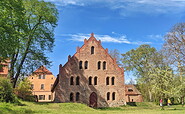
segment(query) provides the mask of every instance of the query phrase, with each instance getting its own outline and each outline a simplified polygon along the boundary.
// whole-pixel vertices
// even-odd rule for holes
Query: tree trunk
[[[181,97],[182,107],[184,106],[184,96]]]
[[[152,94],[150,90],[148,91],[149,93],[149,99],[151,103],[152,101]]]

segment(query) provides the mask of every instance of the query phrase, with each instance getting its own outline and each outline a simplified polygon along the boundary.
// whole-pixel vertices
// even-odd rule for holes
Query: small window
[[[111,80],[112,81],[112,85],[116,84],[115,83],[115,78],[113,76]]]
[[[94,85],[97,85],[97,79],[99,78],[95,77],[94,78]]]
[[[134,89],[130,88],[129,87],[128,92],[133,92],[133,90]]]
[[[80,99],[80,93],[78,91],[76,94],[76,101],[79,101]]]
[[[98,70],[101,69],[101,61],[99,61],[98,64]]]
[[[34,87],[34,84],[31,84],[31,88],[33,91]]]
[[[70,79],[70,85],[74,85],[74,80],[73,75]]]
[[[104,60],[103,65],[103,70],[106,70],[106,62]]]
[[[92,46],[91,49],[91,54],[94,54],[94,46]]]
[[[42,79],[42,75],[39,75],[39,79]]]
[[[39,95],[39,100],[45,100],[45,95]]]
[[[48,100],[51,100],[51,95],[48,95]]]
[[[39,75],[39,79],[45,79],[45,75]]]
[[[109,77],[107,77],[106,80],[106,85],[109,85]]]
[[[79,64],[79,69],[82,69],[82,61],[80,61]]]
[[[92,77],[89,77],[89,85],[92,85]]]
[[[44,84],[41,84],[41,89],[44,89]]]
[[[112,95],[112,100],[115,100],[115,92],[113,92]]]
[[[79,83],[80,79],[78,75],[76,78],[76,85],[79,85],[80,81]]]
[[[107,100],[110,100],[110,92],[108,92],[107,95]]]
[[[85,61],[84,68],[87,69],[88,69],[88,61]]]
[[[70,101],[73,102],[74,100],[73,99],[73,95],[74,97],[73,93],[70,93]]]
[[[41,75],[43,76],[42,79],[45,79],[45,75]]]

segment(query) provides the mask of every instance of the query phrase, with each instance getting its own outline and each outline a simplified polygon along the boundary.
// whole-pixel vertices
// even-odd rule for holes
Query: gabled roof
[[[134,85],[125,85],[125,94],[128,95],[141,95],[141,94]],[[128,89],[132,89],[134,91],[128,91]]]
[[[41,74],[39,73],[45,74],[52,75],[52,71],[51,73],[46,67],[42,65],[43,66],[41,66],[36,70],[32,73],[35,74]]]

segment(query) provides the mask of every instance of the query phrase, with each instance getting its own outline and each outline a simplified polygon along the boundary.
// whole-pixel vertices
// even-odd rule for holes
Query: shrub
[[[9,79],[2,77],[0,77],[0,102],[9,102],[13,103],[18,102],[18,101],[13,92],[13,88],[11,83]]]
[[[27,101],[35,101],[35,98],[32,94],[31,87],[31,83],[26,77],[24,80],[20,82],[18,86],[15,88],[15,92],[18,97],[19,98],[20,98]]]

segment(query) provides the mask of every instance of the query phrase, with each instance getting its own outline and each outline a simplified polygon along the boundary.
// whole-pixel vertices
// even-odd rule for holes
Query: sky
[[[84,38],[88,39],[91,33],[93,32],[98,40],[101,40],[103,47],[112,50],[117,49],[121,54],[125,53],[130,50],[138,47],[142,44],[148,44],[154,47],[159,50],[161,49],[164,42],[164,36],[176,23],[185,22],[185,0],[45,0],[45,1],[54,3],[59,11],[59,16],[58,25],[55,29],[55,46],[52,53],[47,54],[52,62],[52,66],[48,69],[56,76],[58,73],[58,69],[59,64],[64,65],[67,61],[68,55],[72,55],[75,54],[77,45],[78,46],[82,47]],[[129,82],[130,78],[135,78],[131,75],[133,74],[125,73],[126,82]]]

